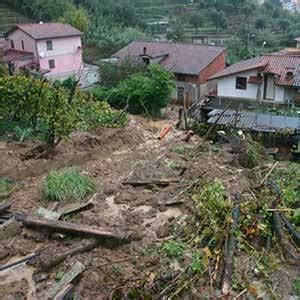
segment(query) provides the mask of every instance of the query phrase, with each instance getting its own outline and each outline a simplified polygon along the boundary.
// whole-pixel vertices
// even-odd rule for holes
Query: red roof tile
[[[134,57],[138,57],[144,55],[144,48],[146,48],[146,54],[152,58],[162,57],[160,64],[173,73],[192,75],[197,75],[227,49],[223,47],[207,46],[197,44],[185,43],[163,42],[139,42],[135,41],[130,44],[113,55],[111,57],[124,58],[129,56]]]
[[[78,30],[70,25],[69,24],[55,23],[39,23],[34,24],[18,24],[16,25],[10,30],[6,33],[7,37],[9,35],[16,30],[19,29],[23,31],[36,40],[43,39],[53,38],[57,38],[73,36],[79,36],[83,34],[83,33]]]

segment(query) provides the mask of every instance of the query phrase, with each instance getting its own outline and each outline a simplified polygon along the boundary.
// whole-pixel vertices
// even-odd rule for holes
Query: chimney
[[[143,54],[146,55],[147,53],[147,48],[145,46],[143,49]]]

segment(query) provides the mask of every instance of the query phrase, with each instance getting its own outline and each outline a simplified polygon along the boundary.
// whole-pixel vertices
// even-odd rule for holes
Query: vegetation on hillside
[[[110,89],[104,89],[98,88],[94,90],[94,94],[101,99],[105,99],[114,107],[120,109],[124,109],[126,106],[128,111],[134,114],[140,114],[142,113],[148,116],[156,117],[161,115],[161,109],[166,107],[168,105],[171,98],[171,93],[174,87],[173,74],[165,70],[159,65],[149,65],[146,72],[136,73],[121,81],[114,87]]]
[[[74,130],[81,129],[89,130],[97,126],[121,126],[125,124],[126,120],[126,115],[118,119],[118,122],[113,123],[118,113],[110,108],[106,102],[99,102],[92,96],[88,93],[82,92],[76,89],[68,89],[56,83],[53,84],[45,80],[30,78],[23,76],[9,76],[5,75],[0,78],[0,134],[4,135],[8,132],[15,132],[21,142],[27,137],[33,135],[47,141],[48,145],[54,147],[61,139],[67,139]]]
[[[53,1],[39,0],[31,1],[30,6],[26,0],[5,0],[4,2],[11,7],[37,20],[50,21],[58,20],[70,23],[86,33],[86,46],[100,50],[93,53],[93,60],[104,56],[108,56],[131,41],[147,37],[151,39],[165,37],[179,41],[190,41],[189,37],[195,34],[220,34],[228,36],[223,40],[229,48],[229,61],[232,62],[257,55],[265,51],[273,51],[293,44],[293,38],[300,35],[300,20],[299,13],[293,13],[283,10],[278,0],[266,0],[264,4],[259,6],[256,0],[218,0],[214,1],[202,0],[195,0],[193,4],[186,0],[152,0],[148,1],[126,0],[115,1],[75,0],[57,0]],[[167,21],[168,26],[161,26],[154,21]],[[222,40],[217,38],[212,42],[219,45]]]

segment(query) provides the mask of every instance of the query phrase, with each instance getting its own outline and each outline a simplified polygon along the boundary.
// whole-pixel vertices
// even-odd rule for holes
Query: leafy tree
[[[101,49],[109,56],[121,48],[133,41],[142,39],[144,37],[144,33],[140,30],[136,28],[130,27],[125,27],[112,21],[112,20],[100,16],[95,20],[91,24],[89,30],[87,34],[87,38],[91,44],[95,45]]]
[[[89,27],[89,16],[87,10],[82,7],[77,8],[73,5],[70,5],[68,9],[64,12],[63,16],[59,18],[59,22],[66,23],[70,24],[79,30],[83,32],[87,32]]]
[[[100,105],[88,94],[76,90],[72,98],[70,98],[70,90],[64,88],[58,85],[54,85],[49,82],[37,79],[20,76],[4,76],[0,78],[0,121],[8,125],[13,121],[25,128],[31,128],[35,129],[36,121],[42,123],[46,131],[47,143],[51,149],[62,139],[68,139],[71,133],[75,130],[80,128],[87,129],[97,126],[112,125],[112,121],[115,117],[115,112],[105,103]]]
[[[219,28],[226,29],[228,24],[227,25],[227,20],[224,12],[220,11],[218,11],[215,9],[211,9],[209,13],[211,19],[212,19],[216,29],[217,32]]]
[[[266,17],[260,17],[256,19],[255,24],[255,28],[258,29],[262,29],[266,28],[267,22],[265,18]]]
[[[291,24],[290,20],[286,18],[282,18],[278,20],[277,23],[279,27],[282,32],[286,32],[290,26]]]
[[[202,15],[198,13],[195,13],[190,16],[189,23],[196,29],[196,33],[198,32],[198,28],[202,26],[203,24],[203,17]]]
[[[124,108],[128,103],[129,107],[129,111],[134,114],[138,114],[142,113],[153,116],[159,116],[161,112],[161,109],[167,106],[170,100],[171,93],[174,87],[173,74],[165,70],[159,65],[149,65],[147,74],[136,74],[123,81],[115,88],[109,90],[106,94],[108,102],[113,106],[117,108]]]
[[[147,69],[146,64],[140,60],[135,59],[130,57],[128,57],[116,63],[101,63],[99,73],[100,77],[100,83],[102,87],[111,88],[117,86],[120,82],[126,79],[130,76],[137,73],[145,73]]]

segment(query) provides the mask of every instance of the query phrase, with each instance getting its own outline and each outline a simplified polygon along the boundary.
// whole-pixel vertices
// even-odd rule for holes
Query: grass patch
[[[167,168],[171,169],[172,170],[179,170],[181,167],[178,163],[174,161],[171,161],[167,163]]]
[[[177,145],[171,148],[171,152],[179,154],[184,154],[192,150],[192,147],[184,145]]]
[[[85,196],[93,191],[95,187],[93,180],[89,176],[81,174],[79,169],[74,167],[69,168],[57,171],[51,171],[44,181],[43,188],[43,196],[46,200],[51,201],[78,201],[82,200]]]
[[[0,195],[3,194],[8,193],[11,189],[13,185],[13,182],[10,180],[6,178],[0,178]]]

